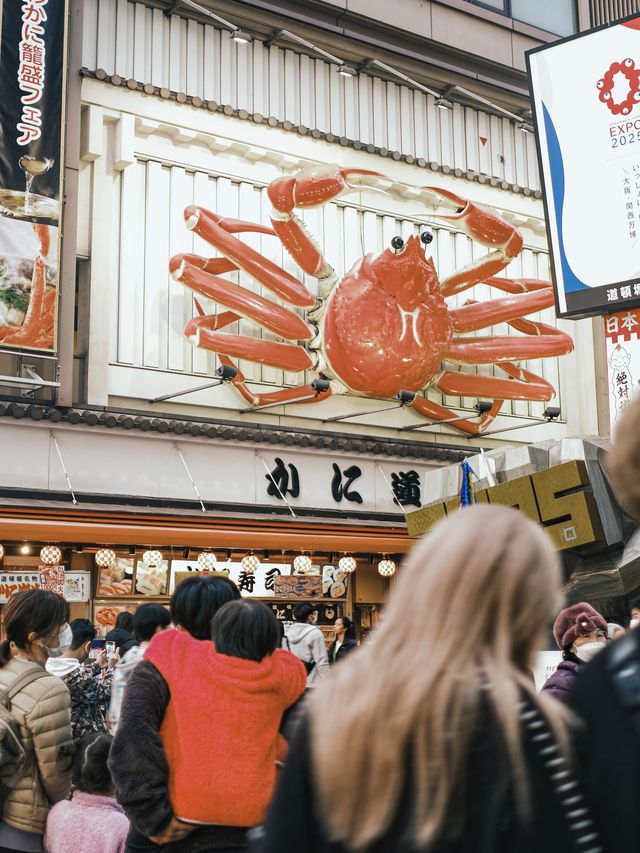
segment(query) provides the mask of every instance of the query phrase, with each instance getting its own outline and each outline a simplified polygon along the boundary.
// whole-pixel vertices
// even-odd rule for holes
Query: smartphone
[[[93,661],[98,659],[101,653],[101,652],[105,650],[106,642],[105,638],[96,638],[92,641],[89,656]]]
[[[107,660],[108,662],[115,652],[116,648],[115,642],[111,641],[107,641],[105,647]]]

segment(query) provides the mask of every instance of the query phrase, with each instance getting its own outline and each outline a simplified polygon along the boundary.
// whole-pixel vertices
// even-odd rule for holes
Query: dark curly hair
[[[107,763],[112,741],[111,735],[95,732],[90,732],[82,737],[75,745],[75,751],[72,770],[72,780],[75,789],[86,793],[108,795],[113,791],[113,782]]]

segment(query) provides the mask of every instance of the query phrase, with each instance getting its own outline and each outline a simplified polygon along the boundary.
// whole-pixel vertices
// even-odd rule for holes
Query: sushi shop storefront
[[[184,422],[139,419],[87,412],[44,430],[41,422],[0,418],[0,434],[6,442],[19,441],[23,453],[8,461],[0,494],[0,538],[3,554],[0,572],[0,606],[16,591],[33,587],[57,591],[69,601],[71,618],[90,618],[103,635],[113,626],[120,611],[134,612],[141,602],[156,601],[167,606],[176,583],[194,571],[223,571],[239,585],[242,595],[264,601],[282,622],[292,621],[295,604],[308,599],[318,608],[318,623],[330,643],[335,619],[345,614],[353,619],[361,639],[376,624],[401,559],[411,546],[404,514],[422,505],[422,490],[428,471],[461,458],[463,452],[420,443],[393,443],[333,435],[245,429]]]

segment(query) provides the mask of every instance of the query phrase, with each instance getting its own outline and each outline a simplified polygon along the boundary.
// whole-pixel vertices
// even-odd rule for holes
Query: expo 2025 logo
[[[634,60],[629,57],[620,62],[613,62],[605,74],[597,83],[600,101],[604,103],[613,115],[628,115],[636,104],[640,103],[640,69],[636,69]]]

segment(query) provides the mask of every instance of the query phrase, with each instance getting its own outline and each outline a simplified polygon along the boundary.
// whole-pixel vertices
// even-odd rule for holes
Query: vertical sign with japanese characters
[[[52,351],[56,349],[59,241],[61,206],[62,147],[67,0],[0,0],[0,346]]]
[[[615,424],[633,396],[640,387],[640,309],[636,309],[609,315],[604,318],[608,374],[610,421],[611,432],[615,431]]]

